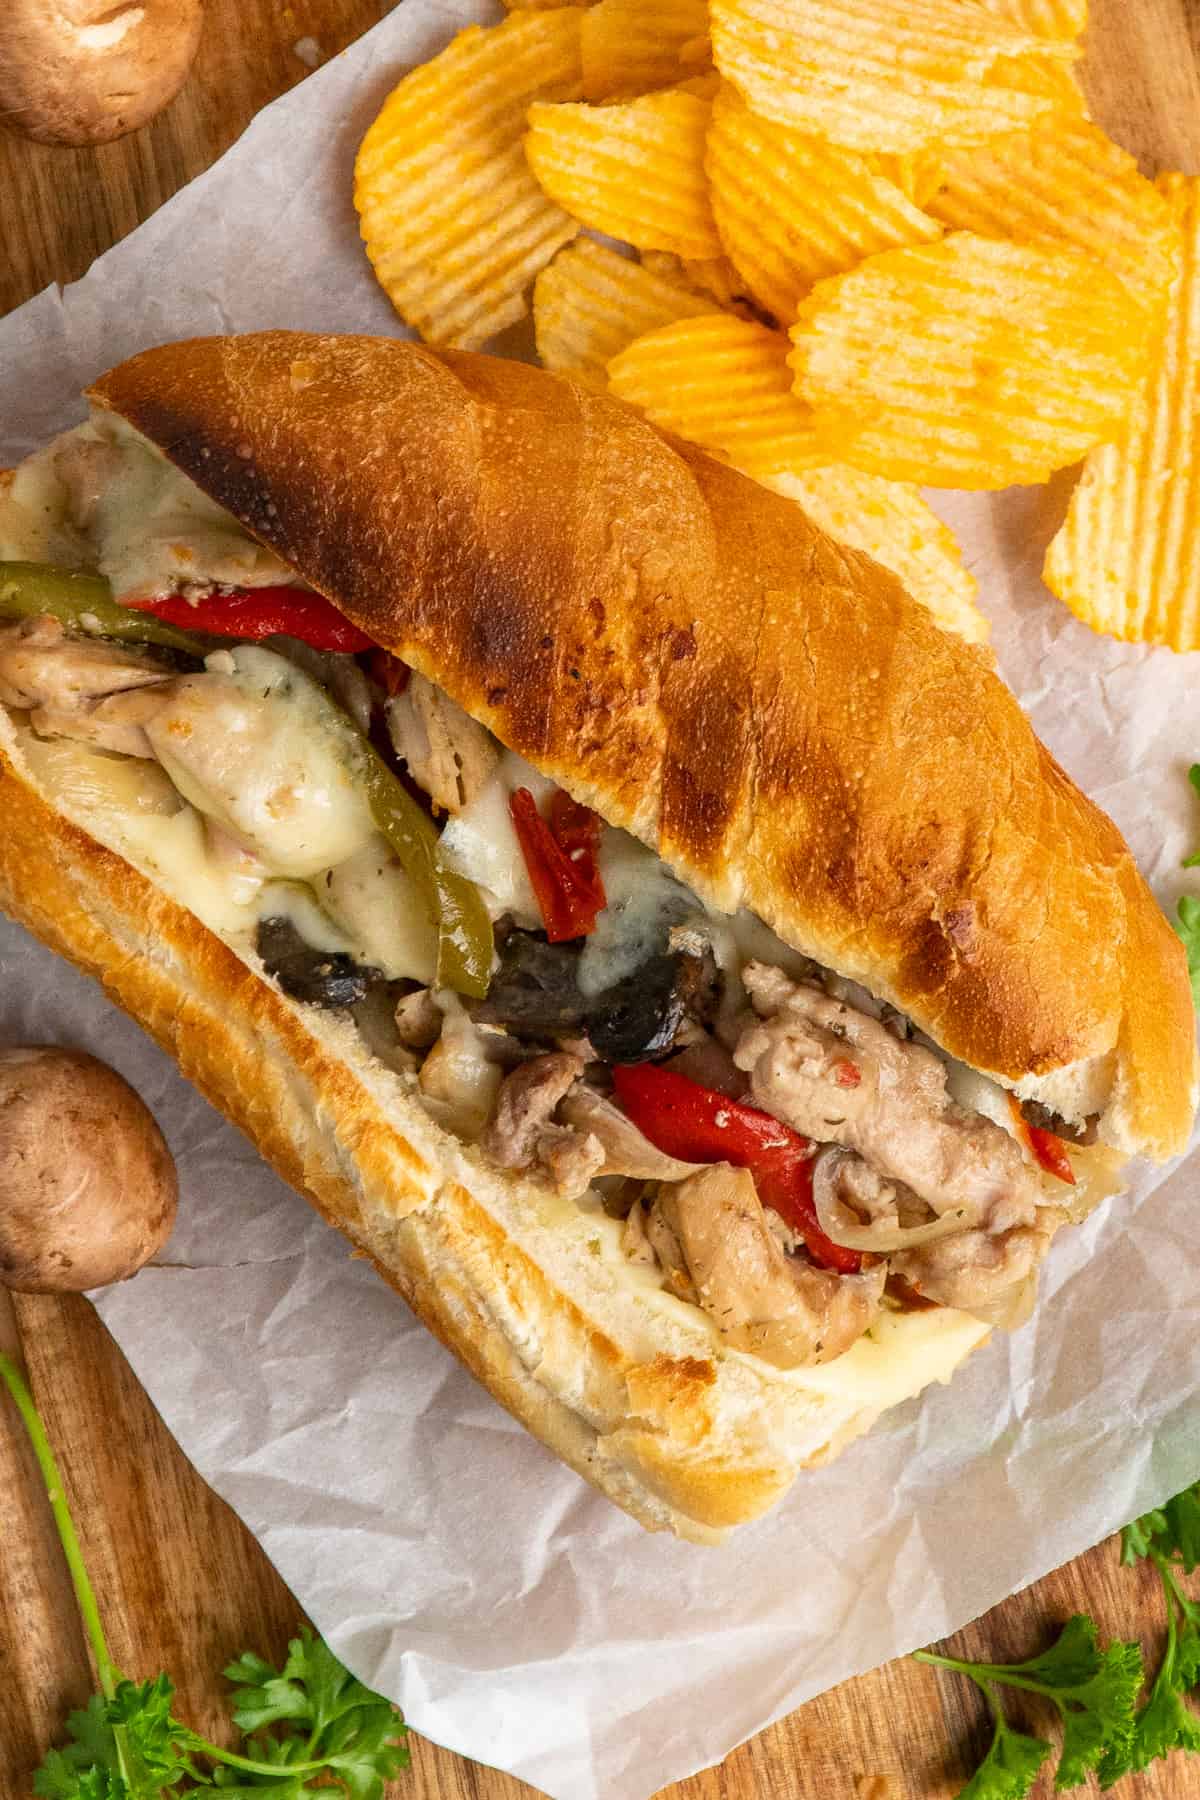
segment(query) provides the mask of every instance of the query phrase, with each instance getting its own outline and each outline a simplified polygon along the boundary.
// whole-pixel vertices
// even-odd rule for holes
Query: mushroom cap
[[[155,1120],[137,1094],[109,1067],[86,1053],[56,1048],[11,1048],[0,1051],[0,1285],[27,1292],[83,1291],[132,1276],[167,1240],[175,1220],[178,1186],[174,1163]]]
[[[111,0],[4,0],[0,8],[0,121],[36,141],[80,146],[105,143],[143,126],[173,98],[185,79],[197,49],[202,23],[202,0],[138,0],[114,5]]]

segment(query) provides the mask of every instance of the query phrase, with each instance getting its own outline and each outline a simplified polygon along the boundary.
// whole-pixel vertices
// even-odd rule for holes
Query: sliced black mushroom
[[[585,1016],[586,1034],[598,1055],[609,1062],[626,1064],[650,1060],[670,1052],[684,1015],[684,995],[680,983],[681,965],[691,959],[665,955],[652,956],[633,973],[592,999]]]
[[[383,972],[375,967],[358,963],[349,954],[317,949],[306,942],[290,919],[285,916],[271,916],[260,921],[256,935],[256,949],[268,973],[276,979],[284,992],[294,999],[326,1009],[349,1008],[362,1002],[371,988],[386,981]]]
[[[547,1040],[578,1034],[587,1037],[599,1057],[613,1063],[639,1062],[669,1055],[686,1013],[705,1007],[715,969],[710,959],[682,951],[651,954],[629,975],[598,994],[584,995],[579,985],[580,942],[552,945],[536,934],[513,929],[503,943],[500,966],[485,1001],[472,1010],[478,1021],[502,1025],[514,1035]]]
[[[578,986],[579,942],[552,945],[537,934],[513,929],[502,943],[499,970],[494,974],[486,999],[470,1010],[479,1022],[501,1025],[518,1036],[551,1039],[580,1030],[588,1004]]]

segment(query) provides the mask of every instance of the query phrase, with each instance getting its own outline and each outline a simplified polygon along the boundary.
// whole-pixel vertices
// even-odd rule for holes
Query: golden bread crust
[[[1115,827],[1058,768],[982,654],[938,628],[883,569],[825,538],[795,506],[649,426],[619,404],[521,364],[391,340],[271,334],[173,344],[135,358],[100,380],[90,398],[123,416],[376,639],[436,681],[498,736],[616,824],[646,840],[709,901],[727,910],[748,905],[789,941],[894,1002],[957,1058],[1013,1083],[1079,1071],[1080,1089],[1108,1101],[1103,1134],[1120,1147],[1162,1157],[1182,1149],[1192,1124],[1196,1070],[1194,1020],[1185,959]]]

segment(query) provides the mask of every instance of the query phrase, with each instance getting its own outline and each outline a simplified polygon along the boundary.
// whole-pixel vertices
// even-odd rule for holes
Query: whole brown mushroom
[[[175,1166],[158,1126],[139,1096],[107,1065],[84,1053],[56,1048],[11,1048],[0,1051],[0,1285],[26,1292],[83,1291],[130,1277],[165,1244],[174,1223],[178,1190]]]
[[[109,142],[146,124],[175,96],[186,77],[199,43],[203,0],[138,0],[137,4],[111,0],[2,0],[0,7],[0,121],[36,141],[79,146]]]

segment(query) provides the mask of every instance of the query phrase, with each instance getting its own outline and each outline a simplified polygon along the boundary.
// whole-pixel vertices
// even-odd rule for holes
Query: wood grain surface
[[[180,1712],[198,1727],[223,1732],[221,1665],[245,1645],[276,1656],[302,1619],[298,1607],[248,1533],[189,1467],[91,1307],[83,1301],[0,1295],[0,1346],[21,1350],[59,1455],[116,1660],[133,1675],[169,1670],[180,1689]],[[0,134],[0,313],[54,281],[67,281],[215,159],[262,106],[308,72],[294,45],[308,37],[332,55],[388,10],[381,0],[209,0],[205,37],[191,79],[171,107],[139,135],[94,151],[54,150]],[[814,1700],[710,1770],[662,1793],[668,1800],[948,1800],[984,1752],[987,1730],[973,1689],[906,1661],[886,1666]],[[88,1656],[38,1478],[10,1408],[0,1409],[0,1800],[24,1800],[31,1771],[93,1685]],[[1148,166],[1200,171],[1200,0],[1093,0],[1086,78],[1094,112]],[[1160,1612],[1154,1579],[1119,1567],[1111,1541],[1003,1604],[951,1640],[954,1654],[998,1660],[1034,1652],[1073,1611],[1091,1611],[1105,1635],[1143,1633],[1148,1653],[1157,1654]],[[415,1739],[412,1772],[394,1785],[395,1800],[514,1800],[533,1789]],[[1127,1800],[1176,1800],[1200,1793],[1200,1769],[1175,1759],[1121,1785]],[[1051,1722],[1035,1708],[1013,1710],[1015,1721],[1035,1729]]]

